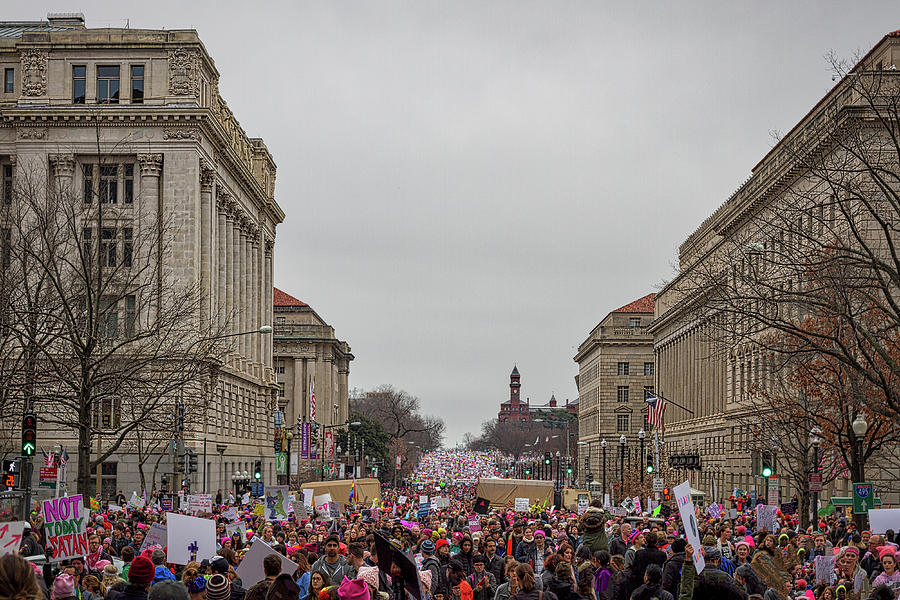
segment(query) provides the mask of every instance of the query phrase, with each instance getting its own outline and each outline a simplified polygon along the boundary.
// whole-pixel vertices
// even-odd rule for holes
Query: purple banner
[[[303,421],[301,428],[301,459],[308,460],[310,457],[310,423]]]

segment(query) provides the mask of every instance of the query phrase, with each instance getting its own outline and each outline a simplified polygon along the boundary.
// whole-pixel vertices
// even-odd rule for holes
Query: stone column
[[[213,196],[215,172],[206,161],[201,161],[200,166],[200,289],[201,296],[200,309],[201,327],[213,329],[211,319],[215,312],[214,287],[211,283],[213,272],[212,247],[213,231],[213,215],[214,207]]]
[[[73,193],[71,189],[76,163],[74,154],[51,154],[49,158],[53,173],[56,178],[57,192],[61,194],[68,194]],[[15,155],[9,157],[14,161]]]
[[[234,283],[235,263],[234,216],[233,203],[229,201],[226,205],[225,244],[226,248],[225,253],[226,257],[225,262],[225,318],[227,325],[225,329],[227,333],[232,333],[236,332],[234,318],[235,287]]]
[[[238,229],[235,233],[238,240],[237,246],[237,250],[239,254],[238,260],[239,264],[238,269],[236,290],[238,298],[237,305],[239,327],[238,332],[244,332],[248,331],[248,316],[249,308],[247,300],[247,233],[243,217],[239,223]],[[248,346],[247,336],[238,336],[240,353],[242,358],[246,359]]]
[[[227,314],[226,304],[227,300],[227,233],[228,229],[226,196],[223,189],[217,185],[217,207],[218,211],[216,232],[217,248],[218,255],[216,268],[217,276],[217,316],[218,334],[225,333]]]
[[[259,295],[261,291],[260,276],[258,232],[258,228],[254,227],[254,229],[249,250],[251,262],[251,271],[250,286],[252,303],[251,312],[251,330],[258,330],[261,325],[259,317],[260,301]],[[262,340],[263,334],[257,334],[250,337],[251,355],[251,360],[259,370],[258,374],[262,375],[260,363],[261,355],[260,347]]]
[[[139,153],[137,157],[141,175],[139,222],[138,230],[140,235],[139,246],[143,251],[139,250],[152,267],[150,271],[155,279],[150,298],[147,299],[147,309],[148,323],[154,323],[159,312],[163,286],[163,267],[162,263],[163,241],[162,231],[163,215],[163,206],[160,194],[160,179],[163,163],[163,153]]]
[[[272,240],[266,239],[263,245],[264,257],[264,295],[263,308],[262,312],[265,322],[274,326],[273,297],[273,254],[274,244]],[[272,361],[273,347],[273,335],[267,335],[264,342],[264,355],[263,362],[270,369],[273,365]]]

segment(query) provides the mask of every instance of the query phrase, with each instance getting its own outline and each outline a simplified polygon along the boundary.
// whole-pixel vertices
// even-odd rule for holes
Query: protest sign
[[[326,505],[332,501],[332,497],[329,492],[321,495],[314,497],[314,501],[315,509],[317,513],[321,513],[328,514],[328,509]]]
[[[589,502],[588,495],[586,494],[579,494],[577,500],[577,512],[580,516],[587,510]]]
[[[427,517],[431,509],[431,504],[427,502],[419,505],[417,513],[417,518],[421,519]]]
[[[429,502],[429,497],[426,495],[420,495],[419,500],[419,505],[424,504]]]
[[[262,504],[258,504],[254,506],[252,515],[256,516],[263,517],[265,516],[265,506]]]
[[[639,496],[635,496],[633,499],[634,512],[639,515],[642,511],[641,502],[641,500]]]
[[[624,508],[618,507],[610,507],[609,510],[610,514],[615,515],[613,516],[623,517],[627,516],[627,512]]]
[[[313,498],[314,490],[302,490],[303,501],[304,505],[311,509],[315,508],[314,507],[314,502]]]
[[[340,503],[336,501],[331,501],[328,506],[329,510],[328,511],[328,515],[331,520],[336,520],[340,518]]]
[[[698,573],[703,571],[705,565],[695,512],[695,508],[691,496],[690,485],[689,481],[685,481],[674,488],[674,494],[681,518],[684,525],[687,540],[694,548],[693,558],[695,567]]]
[[[277,552],[270,546],[254,535],[252,539],[252,545],[243,558],[236,570],[237,575],[241,580],[244,586],[248,588],[264,579],[265,575],[263,568],[263,561],[265,557],[271,554],[277,554],[281,561],[281,574],[293,575],[299,566],[291,560]]]
[[[445,496],[441,496],[434,499],[435,503],[434,505],[436,509],[445,509],[450,507],[450,499]]]
[[[734,520],[738,518],[738,513],[737,509],[728,509],[728,517],[730,520]]]
[[[226,524],[225,529],[226,533],[230,538],[236,531],[240,536],[241,540],[246,540],[246,533],[247,527],[244,522],[238,522]]]
[[[46,548],[52,557],[50,562],[57,562],[88,554],[88,537],[86,532],[88,512],[83,508],[83,497],[81,494],[43,501],[43,512],[47,541]]]
[[[189,562],[212,557],[216,554],[215,529],[216,525],[214,520],[166,512],[167,530],[167,561],[174,564],[185,565]]]
[[[288,499],[289,494],[288,490],[288,486],[269,486],[265,491],[264,501],[266,508],[265,514],[267,519],[273,521],[287,521],[289,508]]]
[[[13,521],[9,522],[0,523],[0,556],[17,552],[20,547],[24,529],[25,521]]]
[[[188,497],[189,512],[194,513],[208,514],[212,512],[212,494],[193,494]]]
[[[814,560],[814,564],[816,576],[816,584],[825,583],[829,583],[835,564],[835,555],[823,555],[821,556],[816,556]]]
[[[407,501],[407,497],[403,495],[402,495],[398,497],[397,503],[402,505],[403,504]]]
[[[236,508],[229,508],[221,513],[221,516],[227,520],[227,521],[232,522],[237,521],[239,517]]]
[[[243,493],[241,497],[241,505],[249,505],[251,500],[250,501],[250,497],[249,493]]]
[[[870,525],[870,529],[873,533],[884,534],[889,528],[895,531],[900,531],[900,508],[892,508],[890,509],[869,509],[868,514]]]
[[[137,495],[136,491],[134,491],[131,498],[128,502],[129,506],[135,509],[141,509],[145,506],[146,502],[144,498]]]
[[[717,503],[713,503],[706,508],[706,513],[714,519],[719,519],[722,513],[722,508]]]
[[[162,548],[167,547],[167,526],[156,523],[152,523],[149,530],[146,533],[139,552],[141,552],[154,545],[158,545]]]
[[[298,523],[309,518],[306,505],[302,502],[296,502],[296,501],[292,503],[292,508],[296,519]]]
[[[111,512],[122,512],[123,508],[120,506],[116,504],[110,503],[108,506],[108,511]]]
[[[773,534],[777,529],[777,516],[778,506],[759,504],[756,508],[757,529],[761,531],[767,531]]]
[[[514,508],[515,512],[530,512],[530,505],[529,498],[515,498]]]
[[[781,512],[785,515],[791,515],[796,514],[797,510],[797,502],[791,501],[793,502],[782,503],[780,508]]]
[[[173,511],[173,496],[160,496],[159,502],[160,510],[167,511]]]
[[[478,532],[482,530],[480,522],[480,518],[476,515],[470,515],[468,518],[468,524],[470,533]]]

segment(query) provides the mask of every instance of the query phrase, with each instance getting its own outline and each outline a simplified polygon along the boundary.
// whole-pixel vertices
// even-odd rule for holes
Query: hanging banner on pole
[[[301,428],[301,459],[307,460],[310,459],[310,422],[303,421]]]

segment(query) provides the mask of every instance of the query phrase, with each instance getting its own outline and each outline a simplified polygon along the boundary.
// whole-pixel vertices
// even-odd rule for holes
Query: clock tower
[[[514,367],[510,376],[510,404],[520,404],[520,390],[521,386],[520,381],[520,375],[516,365]]]

